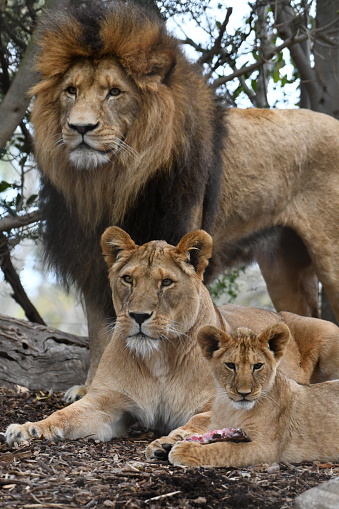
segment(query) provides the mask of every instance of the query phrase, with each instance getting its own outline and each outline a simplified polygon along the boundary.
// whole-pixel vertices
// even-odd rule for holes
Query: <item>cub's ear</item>
[[[227,343],[231,338],[228,334],[217,328],[213,326],[203,326],[198,332],[197,339],[200,346],[203,354],[206,359],[210,359],[213,357],[213,353],[219,349]]]
[[[180,241],[176,247],[176,252],[184,257],[185,261],[193,266],[198,276],[202,279],[204,271],[208,264],[208,260],[212,255],[212,239],[210,235],[203,230],[196,230],[185,235]]]
[[[258,337],[258,338],[263,344],[268,345],[269,349],[273,352],[276,361],[280,360],[284,354],[290,337],[290,331],[286,324],[278,323],[264,330]]]
[[[137,246],[131,238],[125,231],[118,227],[113,226],[106,229],[102,235],[101,240],[101,245],[103,254],[106,262],[109,268],[115,263],[120,252],[124,250],[131,250],[136,249]]]

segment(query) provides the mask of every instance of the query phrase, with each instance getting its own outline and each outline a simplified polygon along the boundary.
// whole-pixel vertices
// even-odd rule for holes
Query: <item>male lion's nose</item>
[[[99,123],[93,124],[72,124],[70,123],[68,124],[70,128],[75,130],[81,134],[82,135],[86,134],[86,133],[95,129],[98,127]]]
[[[152,313],[141,313],[129,312],[130,317],[132,318],[140,325],[152,316]]]

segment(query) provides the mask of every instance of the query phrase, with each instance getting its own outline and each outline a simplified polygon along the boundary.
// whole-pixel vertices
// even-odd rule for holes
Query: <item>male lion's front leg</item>
[[[11,424],[6,431],[6,439],[8,444],[21,443],[37,438],[43,438],[51,440],[55,440],[85,438],[91,438],[103,441],[107,441],[114,437],[125,436],[127,429],[124,420],[124,412],[132,410],[133,402],[120,393],[113,392],[109,395],[97,395],[89,393],[82,399],[61,410],[55,412],[45,419],[37,422],[27,422],[24,424]]]
[[[195,442],[177,442],[170,451],[168,459],[171,464],[190,467],[202,466],[229,467],[246,467],[252,465],[264,463],[272,463],[275,461],[279,461],[277,449],[273,446],[265,445],[261,446],[253,442],[245,443],[217,442],[203,445]]]
[[[211,412],[204,412],[193,416],[184,426],[177,428],[171,432],[168,436],[164,436],[150,443],[146,450],[146,455],[147,459],[167,459],[170,450],[177,442],[196,433],[202,434],[208,431],[211,420]]]

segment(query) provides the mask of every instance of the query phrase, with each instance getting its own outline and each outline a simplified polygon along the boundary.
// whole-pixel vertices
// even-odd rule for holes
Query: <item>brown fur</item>
[[[46,258],[67,287],[75,285],[84,299],[88,317],[91,363],[87,386],[91,381],[109,336],[99,332],[114,316],[105,270],[99,251],[99,238],[106,227],[113,223],[126,229],[139,244],[159,237],[174,245],[186,233],[195,228],[205,228],[214,238],[214,257],[206,276],[209,280],[225,267],[258,260],[275,308],[309,316],[318,316],[318,277],[323,283],[335,313],[339,317],[338,236],[336,222],[338,196],[339,126],[337,121],[324,115],[302,110],[228,110],[221,108],[198,67],[188,61],[175,40],[156,16],[128,2],[99,2],[90,0],[77,10],[60,11],[43,20],[39,37],[40,52],[36,64],[42,78],[32,91],[36,97],[32,115],[35,132],[35,150],[42,176],[41,206],[46,219],[44,238]],[[79,395],[79,389],[68,393],[69,401]],[[113,87],[122,91],[117,97],[109,95]],[[83,135],[77,131],[89,125],[91,129]],[[87,148],[78,146],[82,139],[87,143]]]
[[[98,369],[86,395],[80,400],[37,423],[13,424],[7,430],[8,443],[21,442],[35,437],[56,438],[74,438],[90,436],[102,440],[125,435],[130,424],[136,420],[147,426],[152,426],[166,434],[196,413],[210,408],[209,402],[215,391],[212,376],[197,341],[198,330],[207,323],[229,330],[242,324],[250,323],[253,329],[260,331],[268,325],[282,320],[291,325],[291,338],[281,368],[300,382],[307,382],[315,375],[321,380],[339,375],[339,355],[338,351],[339,329],[332,323],[285,313],[280,315],[262,310],[229,306],[216,309],[202,280],[204,271],[212,254],[212,239],[206,232],[199,230],[186,234],[175,247],[163,241],[152,241],[140,246],[136,245],[127,233],[117,227],[111,227],[102,235],[102,248],[107,265],[117,319],[113,330],[108,331],[111,339],[101,359]],[[312,356],[307,351],[308,347],[312,349]]]
[[[208,360],[215,378],[217,390],[209,420],[208,413],[193,417],[185,427],[200,432],[227,427],[242,428],[251,438],[251,443],[226,443],[218,442],[206,445],[188,442],[178,442],[172,449],[169,455],[169,460],[172,464],[189,466],[210,465],[221,467],[244,467],[261,463],[315,461],[313,460],[336,461],[339,455],[338,433],[339,429],[339,381],[331,381],[313,385],[300,385],[284,376],[277,368],[289,342],[290,333],[286,325],[278,323],[257,335],[248,329],[237,329],[231,336],[214,327],[203,327],[198,334],[198,340],[205,356]]]

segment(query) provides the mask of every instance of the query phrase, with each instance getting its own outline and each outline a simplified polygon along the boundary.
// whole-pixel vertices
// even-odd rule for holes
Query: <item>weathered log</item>
[[[63,391],[76,384],[82,384],[85,380],[89,362],[87,338],[65,333],[61,331],[29,322],[0,315],[0,386],[14,389],[16,385],[24,386],[31,390],[46,390]]]

